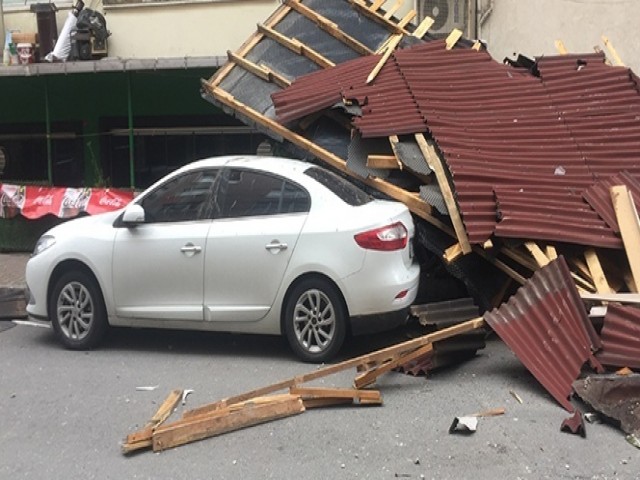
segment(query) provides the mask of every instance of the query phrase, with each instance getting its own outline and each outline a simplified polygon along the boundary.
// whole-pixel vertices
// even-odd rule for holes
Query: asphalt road
[[[545,392],[503,343],[493,338],[473,361],[420,378],[392,372],[380,378],[377,385],[385,403],[379,407],[350,406],[320,409],[171,449],[157,454],[147,451],[129,456],[121,455],[120,443],[126,435],[143,426],[172,389],[194,389],[184,408],[188,409],[314,370],[314,366],[299,363],[279,338],[218,334],[117,330],[101,349],[89,352],[68,352],[57,345],[50,329],[0,322],[0,479],[339,479],[433,478],[438,479],[640,479],[640,451],[625,442],[623,432],[606,424],[587,424],[587,438],[560,432],[560,424],[569,415]],[[476,434],[468,435],[447,433],[454,417],[498,407],[507,409],[503,416],[480,419]],[[402,337],[398,334],[363,338],[351,344],[345,353],[347,357],[373,350]],[[355,372],[349,371],[316,382],[321,386],[350,387]],[[520,404],[510,392],[514,392],[523,400]],[[156,387],[146,391],[136,387]]]

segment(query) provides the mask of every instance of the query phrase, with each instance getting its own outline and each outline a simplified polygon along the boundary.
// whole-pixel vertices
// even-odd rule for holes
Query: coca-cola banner
[[[38,218],[51,213],[61,218],[72,218],[83,212],[90,214],[97,214],[122,208],[134,198],[133,191],[108,188],[70,188],[4,184],[0,183],[0,218],[11,218],[19,214],[30,219]]]

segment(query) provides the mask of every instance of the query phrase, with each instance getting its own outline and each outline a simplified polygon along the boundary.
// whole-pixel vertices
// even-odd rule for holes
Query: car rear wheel
[[[82,350],[89,349],[95,346],[101,341],[105,334],[108,326],[103,298],[96,282],[90,275],[79,270],[67,272],[60,277],[53,288],[49,303],[49,310],[52,323],[55,333],[64,346],[70,349]]]
[[[328,361],[336,355],[344,342],[346,332],[347,312],[340,295],[335,287],[325,279],[319,278],[308,278],[294,286],[289,296],[285,309],[285,331],[289,344],[298,357],[307,362],[319,363]]]

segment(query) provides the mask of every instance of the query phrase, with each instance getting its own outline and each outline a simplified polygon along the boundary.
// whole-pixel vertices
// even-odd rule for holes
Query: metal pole
[[[47,157],[48,185],[53,185],[52,158],[51,128],[50,110],[49,101],[48,83],[46,75],[44,76],[45,108],[46,137]]]
[[[128,104],[128,117],[129,139],[129,156],[130,178],[130,186],[132,190],[135,188],[135,170],[134,147],[133,119],[132,91],[131,90],[131,72],[127,72],[127,82]]]

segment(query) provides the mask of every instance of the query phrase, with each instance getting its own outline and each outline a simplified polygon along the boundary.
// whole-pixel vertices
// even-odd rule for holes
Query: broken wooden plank
[[[412,34],[414,37],[421,38],[425,35],[435,22],[433,18],[426,16],[418,26]]]
[[[401,169],[401,165],[395,155],[368,155],[366,165],[368,168],[383,169],[390,169],[397,170]]]
[[[613,60],[613,64],[619,66],[624,66],[624,63],[611,42],[610,41],[607,36],[603,35],[602,34],[602,39],[604,44]]]
[[[458,209],[443,163],[440,157],[433,146],[429,144],[422,133],[417,133],[415,138],[424,157],[432,171],[436,174],[436,178],[441,191],[458,240],[462,248],[463,253],[467,254],[471,252],[471,246]]]
[[[413,20],[413,19],[417,14],[416,10],[413,10],[413,9],[408,12],[405,15],[401,20],[397,23],[398,27],[403,28],[410,22]]]
[[[376,0],[369,6],[369,10],[374,12],[378,10],[386,1],[387,0]]]
[[[446,45],[446,50],[451,50],[462,36],[463,34],[462,30],[457,29],[453,29],[452,31],[446,39],[445,43]]]
[[[406,364],[432,352],[433,348],[432,344],[428,344],[418,348],[412,352],[404,354],[391,361],[386,362],[359,375],[354,380],[354,386],[358,389],[368,386],[374,383],[379,376],[392,370],[402,365]]]
[[[382,16],[386,19],[391,19],[391,18],[400,8],[403,4],[405,0],[396,0],[396,1],[392,7],[388,9],[384,16]]]
[[[591,300],[607,302],[627,303],[634,304],[640,304],[640,294],[636,293],[580,293],[580,297],[584,300]]]
[[[594,248],[587,248],[584,253],[585,259],[596,288],[596,292],[601,293],[611,293],[612,291],[611,287],[610,287],[603,269],[597,254]]]
[[[349,399],[352,401],[357,400],[359,403],[371,405],[382,405],[382,399],[379,390],[361,390],[357,388],[352,389],[344,388],[301,387],[291,387],[290,393],[301,397],[303,401],[323,398],[328,399]]]
[[[233,411],[228,411],[224,409],[213,412],[209,415],[199,416],[186,421],[184,420],[162,426],[153,433],[153,451],[160,451],[195,441],[263,423],[304,412],[305,408],[300,397],[292,395],[288,398],[274,402],[259,404],[246,404],[243,408]]]
[[[402,34],[397,34],[390,38],[385,50],[385,52],[380,59],[367,78],[365,83],[370,84],[374,80],[383,67],[386,62],[389,58],[403,37]]]
[[[163,423],[171,414],[183,395],[183,390],[173,390],[163,402],[155,413],[147,423],[143,429],[128,435],[122,447],[122,453],[128,453],[150,447],[152,443],[152,436],[154,429]]]
[[[535,242],[531,241],[524,242],[527,249],[529,251],[539,267],[543,267],[550,263],[549,259],[542,250]]]
[[[426,335],[367,354],[332,365],[327,366],[306,374],[291,378],[244,393],[223,399],[184,413],[183,418],[205,415],[210,412],[215,411],[233,404],[242,402],[258,396],[265,395],[287,388],[299,386],[304,383],[371,362],[379,363],[395,355],[413,351],[418,348],[431,343],[482,328],[485,324],[482,316]]]
[[[556,48],[556,49],[560,55],[566,55],[568,52],[562,40],[557,39],[554,43]]]
[[[443,256],[444,260],[448,263],[450,263],[454,261],[458,258],[464,254],[461,244],[458,242],[449,247],[444,251]]]
[[[546,255],[550,260],[555,260],[558,258],[558,254],[556,248],[552,245],[547,245],[545,249]]]
[[[640,291],[640,223],[634,202],[631,193],[625,185],[617,185],[610,188],[611,195],[616,216],[627,257],[633,278],[636,291]]]

